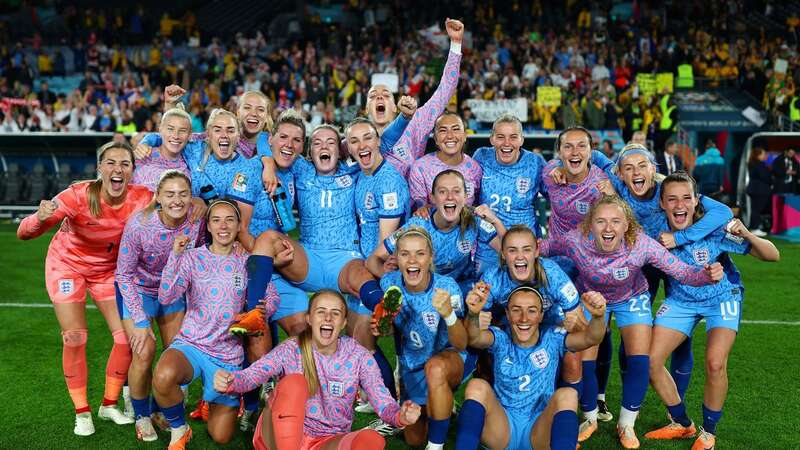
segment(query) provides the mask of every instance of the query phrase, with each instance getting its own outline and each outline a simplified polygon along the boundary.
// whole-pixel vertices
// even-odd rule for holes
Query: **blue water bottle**
[[[271,197],[273,208],[279,225],[282,231],[287,234],[296,228],[296,224],[292,210],[292,204],[286,192],[281,184],[278,185]]]

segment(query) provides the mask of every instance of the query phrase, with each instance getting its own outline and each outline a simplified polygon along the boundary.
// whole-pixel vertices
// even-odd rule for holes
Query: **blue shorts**
[[[533,417],[529,414],[524,414],[514,413],[504,408],[508,420],[509,428],[509,442],[506,450],[532,450],[531,441],[531,432],[539,415],[537,414]]]
[[[424,367],[419,368],[411,371],[405,370],[401,366],[400,376],[403,389],[401,389],[401,404],[406,400],[410,400],[420,405],[426,405],[427,401],[428,387]],[[464,364],[464,370],[461,381],[462,385],[472,374],[476,366],[478,355],[466,352],[458,352]]]
[[[140,292],[139,294],[143,301],[143,309],[145,313],[150,319],[158,317],[162,317],[168,315],[178,312],[184,312],[186,308],[185,296],[169,305],[163,305],[158,301],[157,297]],[[119,313],[122,320],[130,320],[131,316],[130,312],[124,303],[122,295],[116,282],[114,282],[116,298]],[[149,322],[142,322],[134,324],[138,327],[144,327],[149,326]]]
[[[296,283],[296,286],[307,292],[316,292],[324,288],[339,291],[338,279],[341,272],[346,264],[355,259],[363,259],[362,255],[357,251],[335,250],[325,250],[305,248],[308,261],[308,273],[306,279],[300,283]]]
[[[372,315],[372,311],[370,311],[367,307],[363,305],[359,298],[349,294],[346,294],[345,297],[348,309],[359,315]]]
[[[307,312],[309,304],[309,298],[306,292],[287,281],[277,273],[272,275],[271,281],[274,285],[280,298],[280,303],[276,312],[270,317],[270,321],[276,321],[294,314]]]
[[[706,333],[715,328],[727,328],[738,332],[741,316],[742,299],[741,292],[721,302],[710,305],[693,305],[688,303],[675,301],[668,297],[658,310],[655,320],[655,325],[675,330],[691,338],[691,336],[695,327],[701,319],[706,319]]]
[[[633,297],[626,301],[619,302],[612,304],[607,304],[605,316],[606,325],[608,326],[610,313],[614,313],[618,328],[622,328],[633,325],[646,325],[652,327],[653,323],[649,293],[646,292]],[[587,320],[591,320],[591,314],[584,308],[584,313]]]
[[[240,403],[240,395],[221,394],[215,390],[213,381],[216,370],[225,370],[229,372],[240,370],[241,366],[226,364],[204,353],[200,350],[190,344],[179,341],[174,341],[168,348],[180,351],[192,365],[193,371],[192,381],[196,380],[198,377],[202,377],[203,389],[203,400],[210,403],[220,404],[226,406],[239,408]]]

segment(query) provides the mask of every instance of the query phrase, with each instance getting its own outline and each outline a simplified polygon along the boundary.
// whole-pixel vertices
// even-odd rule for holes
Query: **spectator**
[[[774,160],[772,166],[772,171],[774,178],[774,193],[779,194],[793,194],[797,192],[798,167],[798,163],[795,157],[795,149],[788,148],[783,151],[782,155]]]
[[[46,105],[56,103],[57,98],[55,93],[49,89],[49,83],[44,79],[40,84],[40,89],[38,94],[38,98],[41,103]]]
[[[602,151],[605,156],[610,160],[615,161],[616,159],[616,152],[613,147],[613,145],[611,141],[607,139],[605,139],[602,143]]]
[[[684,165],[682,159],[677,155],[678,149],[678,144],[672,139],[667,139],[663,152],[658,152],[656,156],[658,165],[658,172],[666,176],[683,169]]]
[[[772,193],[772,175],[769,168],[766,164],[767,154],[763,148],[757,147],[752,149],[748,162],[748,170],[749,180],[746,191],[750,199],[750,217],[749,228],[756,235],[762,237],[767,234],[763,229],[763,223],[761,214],[770,206]]]
[[[698,186],[699,193],[703,195],[707,195],[713,198],[718,199],[723,190],[723,181],[725,166],[725,162],[719,151],[710,139],[706,145],[706,149],[704,153],[697,158],[693,174]]]

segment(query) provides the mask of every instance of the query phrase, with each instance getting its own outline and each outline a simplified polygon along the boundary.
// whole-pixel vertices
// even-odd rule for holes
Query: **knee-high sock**
[[[275,321],[269,321],[268,323],[271,336],[272,340],[272,346],[273,348],[278,345],[279,341],[279,336],[278,323]]]
[[[628,359],[625,349],[623,340],[620,338],[620,343],[618,349],[618,358],[620,370],[620,374],[623,380],[627,369]]]
[[[376,349],[373,355],[375,359],[382,376],[384,384],[389,391],[393,398],[397,399],[397,391],[392,367],[380,348],[376,343]]]
[[[107,362],[104,396],[102,404],[105,406],[116,405],[123,385],[127,378],[127,374],[132,360],[132,353],[124,330],[117,330],[112,333],[114,343]]]
[[[580,399],[581,409],[585,412],[589,412],[595,410],[597,407],[598,381],[596,377],[596,361],[582,361],[583,377],[582,379],[583,389],[582,395],[580,395]]]
[[[672,352],[670,367],[670,372],[676,384],[681,400],[683,400],[687,389],[690,383],[693,366],[693,362],[692,340],[690,336]]]
[[[138,420],[139,418],[148,417],[152,414],[152,408],[151,397],[149,396],[143,399],[131,398],[131,402],[134,410],[134,417]]]
[[[550,446],[551,450],[574,450],[577,444],[579,427],[577,415],[575,411],[567,410],[563,410],[558,412],[554,415],[551,427]]]
[[[609,328],[606,333],[599,347],[596,363],[596,372],[598,387],[598,393],[604,396],[609,379],[613,353],[613,341],[611,333]]]
[[[474,450],[478,448],[485,420],[485,409],[483,405],[477,401],[470,399],[464,401],[458,419],[456,439],[456,450]]]
[[[559,378],[556,383],[556,389],[563,387],[567,387],[573,389],[578,393],[579,401],[583,394],[583,379],[573,383],[563,380],[563,377],[559,376]],[[596,378],[595,381],[596,383]]]
[[[161,408],[163,414],[165,418],[169,423],[171,428],[176,429],[186,425],[185,414],[185,406],[183,401],[181,401],[176,404],[171,406]]]
[[[702,408],[703,414],[703,426],[704,430],[712,434],[716,435],[716,427],[718,423],[722,416],[722,410],[717,411],[709,409],[704,403]]]
[[[372,311],[374,311],[375,306],[381,302],[385,293],[381,288],[379,282],[376,280],[368,280],[359,288],[359,298],[362,304]]]
[[[259,404],[259,396],[260,388],[256,388],[243,394],[244,405],[244,409],[247,411],[253,412],[257,411]],[[251,364],[246,358],[243,365],[243,369],[246,369]]]
[[[78,414],[91,411],[87,399],[87,386],[88,372],[86,358],[86,345],[88,334],[88,330],[84,329],[78,330],[70,330],[62,333],[63,346],[62,353],[62,364],[65,381],[77,415]]]
[[[644,399],[648,385],[649,379],[649,355],[632,355],[627,357],[627,368],[624,375],[623,390],[622,407],[630,411],[634,412],[639,410]]]
[[[444,444],[446,439],[449,428],[450,422],[450,416],[445,419],[437,420],[430,418],[428,420],[428,442],[435,444]]]
[[[378,450],[383,450],[385,447],[385,439],[375,431],[370,429],[364,429],[348,433],[342,438],[338,445],[338,450],[359,450],[363,449]]]
[[[281,379],[276,386],[271,409],[272,430],[277,450],[295,450],[299,448],[303,439],[303,427],[305,412],[305,404],[309,396],[307,382],[304,376],[299,374],[290,374]]]
[[[264,297],[273,272],[273,258],[268,256],[260,255],[249,255],[246,266],[248,274],[247,293],[247,303],[246,310],[249,311],[255,308],[260,300]]]

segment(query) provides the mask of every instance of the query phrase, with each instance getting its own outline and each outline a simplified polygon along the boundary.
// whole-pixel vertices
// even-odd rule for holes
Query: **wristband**
[[[451,311],[451,312],[444,320],[447,326],[450,327],[454,325],[457,321],[457,319],[456,315],[454,311]]]
[[[451,42],[450,45],[450,52],[460,55],[462,54],[462,44],[460,43]]]

